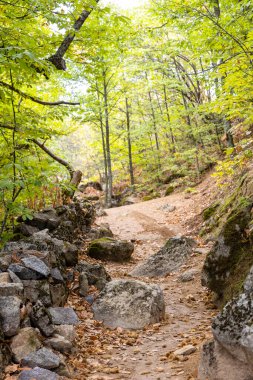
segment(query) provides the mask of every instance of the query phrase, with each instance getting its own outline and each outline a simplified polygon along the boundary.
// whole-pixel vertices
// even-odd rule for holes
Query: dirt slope
[[[194,253],[185,265],[176,273],[161,279],[145,280],[149,282],[158,283],[164,291],[166,306],[166,318],[164,322],[150,327],[144,331],[134,332],[129,332],[119,329],[112,331],[104,328],[100,323],[92,321],[92,316],[87,305],[80,305],[80,310],[85,307],[86,312],[81,313],[86,320],[79,328],[79,346],[83,355],[88,353],[86,363],[88,370],[83,377],[90,380],[129,379],[134,380],[173,379],[177,380],[196,379],[199,349],[203,341],[210,337],[210,321],[215,312],[212,308],[207,291],[200,286],[200,272],[206,254]],[[212,197],[214,184],[212,178],[208,177],[197,188],[197,194],[176,193],[167,197],[128,206],[107,210],[107,216],[99,219],[97,223],[108,223],[115,235],[122,239],[134,240],[136,249],[131,262],[126,264],[106,263],[106,268],[113,278],[127,278],[129,272],[139,263],[163,246],[167,239],[176,235],[181,234],[195,237],[199,243],[199,247],[203,247],[203,242],[196,236],[196,232],[201,222],[200,212],[209,204]],[[178,348],[192,343],[198,349],[184,361],[175,360],[171,354]],[[199,272],[193,281],[183,283],[179,281],[179,275],[186,270],[196,268]],[[177,208],[172,212],[166,212],[166,205],[171,205]],[[83,360],[80,352],[74,364]]]

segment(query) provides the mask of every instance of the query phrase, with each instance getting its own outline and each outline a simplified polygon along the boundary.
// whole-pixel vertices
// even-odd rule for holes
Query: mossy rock
[[[160,194],[156,192],[153,192],[153,193],[149,195],[145,195],[142,199],[143,201],[147,201],[155,199],[160,198]]]
[[[170,186],[166,189],[165,196],[168,196],[174,192],[174,187],[172,186]]]
[[[118,240],[111,238],[104,237],[106,238],[97,239],[91,242],[87,250],[87,253],[90,257],[101,260],[108,261],[122,262],[130,260],[132,254],[134,250],[134,246],[133,243],[123,240]]]
[[[206,286],[217,294],[221,302],[228,300],[230,296],[237,294],[253,262],[253,248],[249,239],[245,231],[246,231],[251,221],[251,215],[252,201],[243,197],[237,197],[232,205],[230,203],[230,211],[222,218],[223,224],[219,228],[219,235],[215,244],[206,259],[204,264],[202,276],[202,284]]]
[[[172,182],[173,180],[185,177],[185,174],[181,172],[177,172],[169,174],[168,174],[166,178],[162,181],[164,185],[165,184],[168,184]]]

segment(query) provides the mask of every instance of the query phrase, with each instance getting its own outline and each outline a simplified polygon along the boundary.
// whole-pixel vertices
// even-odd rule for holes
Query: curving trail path
[[[178,380],[192,380],[197,378],[197,372],[199,352],[202,342],[210,338],[210,322],[215,312],[207,292],[200,284],[200,273],[206,253],[210,248],[206,247],[196,235],[196,231],[202,222],[200,214],[209,203],[212,196],[213,179],[207,177],[197,188],[197,194],[176,193],[167,197],[123,207],[106,210],[107,216],[98,219],[97,224],[108,223],[116,236],[122,239],[133,240],[135,244],[135,250],[132,261],[126,264],[108,263],[104,265],[113,278],[126,278],[131,270],[138,264],[162,247],[168,238],[180,234],[192,236],[197,240],[204,253],[194,253],[187,262],[178,272],[161,279],[152,279],[147,281],[159,284],[164,292],[166,307],[166,317],[165,321],[138,332],[126,332],[121,329],[112,332],[97,323],[94,329],[94,333],[87,338],[89,343],[85,347],[85,351],[90,353],[87,357],[88,373],[85,378],[92,380],[125,380],[163,380],[167,379]],[[187,357],[186,361],[178,361],[171,354],[177,349],[188,344],[193,344],[196,348],[196,352]],[[198,273],[193,281],[183,283],[179,281],[180,274],[191,268],[197,269]],[[176,207],[172,213],[165,210],[168,204]],[[90,326],[95,323],[91,321],[92,315],[88,314],[90,318]],[[89,344],[94,346],[89,352]]]

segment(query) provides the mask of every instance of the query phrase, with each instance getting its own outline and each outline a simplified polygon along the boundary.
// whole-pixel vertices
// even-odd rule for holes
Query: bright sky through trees
[[[103,0],[103,3],[106,4],[112,4],[123,9],[129,9],[135,7],[137,7],[144,4],[145,2],[145,0]]]

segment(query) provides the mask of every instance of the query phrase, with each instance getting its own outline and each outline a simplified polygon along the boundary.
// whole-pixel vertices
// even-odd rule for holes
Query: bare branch
[[[15,92],[24,98],[28,99],[36,103],[43,105],[51,106],[68,105],[80,105],[80,103],[78,102],[72,102],[62,101],[50,102],[44,101],[32,96],[25,93],[11,85],[2,81],[0,81],[0,85],[10,90]]]

